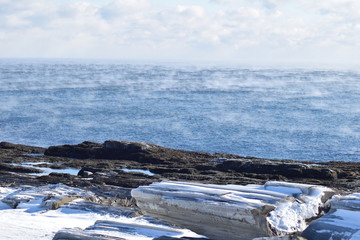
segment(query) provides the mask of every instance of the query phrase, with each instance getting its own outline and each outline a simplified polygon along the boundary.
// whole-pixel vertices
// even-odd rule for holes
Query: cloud
[[[149,0],[111,0],[107,1],[63,0],[48,1],[42,0],[15,0],[11,1],[0,0],[0,57],[96,57],[109,58],[216,59],[283,61],[299,59],[301,60],[326,61],[330,60],[359,62],[360,36],[360,17],[357,12],[360,7],[360,1],[350,0],[313,1],[307,0],[214,0],[194,2],[190,5],[186,4],[179,5],[167,3],[166,5],[157,4]]]
[[[146,11],[150,5],[148,1],[144,0],[115,0],[99,8],[99,14],[100,12],[102,18],[107,19],[114,19],[123,17],[125,15],[132,15],[140,12],[141,11]]]

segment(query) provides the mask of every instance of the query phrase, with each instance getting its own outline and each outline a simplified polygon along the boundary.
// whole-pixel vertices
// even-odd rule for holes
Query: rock
[[[102,144],[92,142],[88,141],[86,141],[82,143],[77,145],[71,145],[53,146],[49,147],[44,153],[45,155],[54,156],[58,156],[72,158],[86,159],[87,158],[97,158],[103,146]]]
[[[22,204],[25,204],[24,209],[32,206],[40,207],[35,203],[41,203],[41,207],[54,210],[76,199],[80,198],[87,199],[93,197],[94,195],[88,192],[79,189],[73,188],[60,184],[54,185],[47,185],[35,188],[30,186],[23,187],[12,193],[3,198],[1,201],[7,204],[13,208],[22,208]]]
[[[162,163],[175,161],[182,162],[203,162],[204,160],[209,161],[215,157],[213,154],[207,153],[178,150],[161,147],[153,144],[141,142],[116,141],[112,140],[108,140],[102,144],[90,142],[84,142],[77,145],[73,145],[51,146],[45,151],[45,155],[73,158],[84,159],[90,158],[101,159],[124,160],[130,160],[142,163],[162,164]]]
[[[250,185],[246,186],[230,185],[212,185],[192,183],[164,181],[160,183],[154,183],[149,186],[142,186],[131,191],[131,195],[136,199],[137,204],[144,213],[154,216],[179,226],[187,228],[199,234],[204,235],[212,239],[247,240],[259,237],[267,237],[291,234],[304,230],[306,226],[306,220],[318,216],[326,200],[336,193],[328,188],[319,186],[281,182],[269,182],[264,185]]]
[[[112,140],[108,140],[104,142],[104,149],[112,150],[116,150],[128,153],[135,153],[143,151],[147,151],[150,150],[155,147],[155,145],[143,142],[130,142],[122,141],[124,142]]]
[[[18,144],[15,144],[7,142],[0,142],[0,149],[3,150],[12,150],[12,152],[20,154],[31,153],[35,153],[40,154],[44,153],[45,149],[40,147],[30,146]]]
[[[106,236],[102,234],[97,234],[89,232],[85,232],[80,229],[76,228],[78,229],[64,229],[57,232],[54,237],[53,240],[127,240],[123,238],[114,237],[110,236]]]
[[[49,155],[23,155],[37,149],[36,147],[5,143],[0,144],[0,161],[8,163],[39,162],[36,166],[83,169],[77,177],[65,175],[38,176],[19,174],[8,174],[16,172],[23,173],[29,172],[28,169],[13,166],[9,169],[10,163],[5,166],[0,163],[0,176],[2,180],[0,185],[7,185],[18,186],[22,184],[28,184],[37,185],[62,183],[71,186],[83,187],[113,185],[127,187],[136,187],[163,179],[178,181],[190,181],[217,184],[263,184],[267,181],[290,181],[309,184],[323,185],[346,192],[353,191],[360,191],[360,163],[352,162],[331,162],[314,164],[309,162],[300,162],[288,160],[273,160],[239,156],[220,153],[208,153],[179,150],[167,148],[148,143],[137,142],[115,141],[111,140],[102,144],[86,141],[77,145],[66,145],[49,147],[46,152]],[[125,174],[120,172],[121,168],[140,169],[145,169],[158,174],[157,179],[150,176],[143,176],[132,174]],[[34,168],[29,171],[34,172]]]
[[[155,239],[161,236],[168,237],[173,237],[184,235],[185,230],[172,227],[164,225],[156,225],[148,223],[124,222],[111,221],[101,220],[97,220],[94,225],[87,228],[83,230],[77,229],[64,229],[56,233],[53,240],[77,240],[81,239],[88,240],[101,240],[120,239],[124,240],[141,239]],[[185,239],[190,239],[188,238],[182,238]]]
[[[7,196],[1,200],[2,202],[15,209],[21,203],[25,203],[30,201],[34,198],[32,196],[20,195],[9,195],[11,196]]]
[[[206,238],[201,238],[185,237],[177,238],[165,236],[161,236],[153,239],[154,240],[206,240],[204,239]],[[207,237],[206,239],[209,240]]]
[[[46,200],[44,205],[49,206],[49,209],[54,210],[55,210],[73,201],[74,200],[80,198],[76,196],[72,196],[70,197],[60,197],[53,199],[50,200]]]
[[[337,178],[337,173],[333,170],[317,166],[302,163],[298,162],[283,162],[267,160],[263,159],[262,160],[250,159],[237,159],[233,160],[227,160],[223,161],[215,167],[219,170],[224,171],[230,170],[242,173],[272,174],[277,175],[281,175],[292,179],[297,178],[329,179],[332,180]]]
[[[84,168],[81,168],[77,175],[83,177],[89,177],[95,173],[101,172],[103,170],[96,168],[86,167],[82,167]]]
[[[140,215],[139,209],[126,207],[117,207],[86,201],[82,200],[84,201],[77,201],[74,203],[70,203],[63,207],[64,208],[69,209],[78,210],[86,212],[92,212],[97,214],[104,215],[123,216],[129,218],[136,217]]]
[[[302,237],[296,236],[280,236],[278,237],[264,237],[251,239],[254,240],[308,240]]]
[[[0,163],[0,171],[5,171],[17,173],[40,173],[43,171],[34,168],[28,167],[26,167],[14,165],[4,163]]]
[[[329,202],[331,208],[329,212],[320,218],[310,223],[309,227],[301,235],[311,240],[355,240],[360,239],[360,193],[343,196],[334,196]]]

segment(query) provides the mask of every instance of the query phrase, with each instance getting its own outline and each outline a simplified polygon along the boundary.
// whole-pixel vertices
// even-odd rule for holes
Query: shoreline
[[[103,143],[98,143],[86,141],[76,145],[69,145],[51,146],[47,148],[4,142],[0,142],[0,162],[4,170],[0,170],[5,182],[15,181],[21,183],[12,172],[18,172],[18,179],[28,179],[32,182],[39,184],[53,183],[60,182],[65,184],[76,185],[106,184],[132,188],[164,180],[187,181],[215,184],[236,184],[240,185],[253,184],[262,184],[268,181],[286,181],[311,184],[322,185],[336,189],[341,192],[360,191],[360,162],[314,162],[289,160],[267,159],[252,157],[246,157],[224,153],[211,153],[173,149],[142,142],[133,142],[108,140]],[[19,164],[25,162],[41,163],[41,167],[57,169],[64,169],[71,168],[80,170],[79,174],[75,175],[54,172],[43,176],[23,174],[31,170],[18,166],[12,169],[4,168],[8,163]],[[135,171],[124,171],[122,169],[150,171],[151,175]],[[93,180],[88,180],[90,175]]]
[[[131,142],[110,140],[103,143],[85,142],[75,145],[54,146],[47,148],[0,142],[0,204],[0,209],[12,219],[19,219],[19,214],[28,221],[40,221],[30,229],[35,240],[37,230],[48,214],[55,217],[42,231],[47,237],[42,239],[94,239],[109,240],[116,233],[121,239],[134,240],[134,234],[144,234],[148,237],[138,239],[205,239],[201,236],[207,236],[214,240],[223,238],[225,232],[228,239],[260,240],[304,240],[303,235],[309,240],[320,239],[328,240],[323,232],[316,232],[324,227],[334,234],[340,230],[345,234],[357,230],[357,226],[342,230],[340,221],[333,223],[331,219],[343,216],[337,213],[337,208],[346,213],[345,222],[351,222],[358,210],[357,203],[360,196],[360,163],[342,162],[315,163],[245,157],[223,153],[212,153],[177,150],[142,142]],[[70,213],[79,213],[83,214],[82,221],[88,222],[80,227]],[[68,225],[55,225],[58,218],[67,219]],[[199,237],[192,238],[182,237],[184,233]],[[11,224],[19,225],[18,220],[12,220]],[[154,231],[158,231],[158,235],[150,235]],[[106,235],[97,239],[99,233]],[[264,236],[283,236],[268,238]],[[321,234],[314,238],[314,234]]]

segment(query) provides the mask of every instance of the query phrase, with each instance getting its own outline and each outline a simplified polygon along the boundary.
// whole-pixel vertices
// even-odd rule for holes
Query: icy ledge
[[[330,210],[327,214],[320,218],[312,222],[307,229],[301,235],[311,240],[313,239],[320,240],[360,240],[360,193],[355,193],[350,195],[344,196],[334,196],[328,203],[332,206]]]
[[[307,227],[306,220],[320,215],[326,201],[336,193],[332,189],[320,186],[283,182],[268,182],[264,185],[249,185],[245,186],[231,185],[215,185],[180,182],[164,181],[160,183],[154,183],[149,186],[142,186],[132,191],[132,195],[143,212],[189,229],[199,234],[204,235],[212,239],[247,240],[259,237],[281,236],[303,231]]]
[[[46,185],[38,187],[30,186],[23,186],[15,188],[0,187],[0,239],[23,240],[51,240],[49,239],[59,240],[150,240],[164,236],[170,239],[177,239],[183,237],[202,237],[186,229],[181,229],[170,226],[150,217],[137,216],[137,209],[101,205],[87,200],[91,200],[95,201],[97,197],[94,193],[60,184],[54,185]]]

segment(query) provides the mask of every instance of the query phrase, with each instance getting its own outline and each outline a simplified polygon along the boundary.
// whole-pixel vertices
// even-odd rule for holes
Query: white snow
[[[161,199],[160,204],[172,205],[188,211],[205,212],[219,217],[230,218],[235,218],[239,215],[249,223],[254,223],[253,216],[244,214],[254,209],[260,209],[266,205],[270,205],[275,208],[266,219],[273,228],[285,233],[290,233],[304,230],[307,227],[306,220],[319,215],[319,210],[323,205],[322,198],[325,192],[333,192],[333,190],[325,187],[313,185],[284,182],[268,182],[264,185],[249,185],[245,186],[231,185],[224,185],[202,184],[183,182],[164,181],[160,183],[154,183],[149,186],[141,187],[132,191],[132,195],[138,200],[139,198],[144,204],[144,208],[152,211],[159,212],[163,211],[156,205],[151,205],[148,202],[155,198]]]
[[[149,240],[156,236],[160,236],[166,233],[173,237],[180,237],[184,236],[195,237],[200,236],[186,229],[178,229],[167,226],[157,225],[150,223],[141,217],[132,218],[111,214],[102,214],[89,211],[74,209],[70,207],[64,206],[55,210],[50,210],[47,202],[49,197],[56,199],[67,196],[75,196],[90,197],[94,194],[60,184],[55,185],[48,185],[40,187],[35,187],[25,186],[17,188],[12,188],[0,187],[0,240],[51,240],[54,236],[56,232],[64,228],[79,228],[84,229],[92,225],[98,220],[114,221],[118,225],[123,225],[125,230],[128,226],[132,226],[133,231],[125,232],[127,231],[102,230],[102,233],[111,236],[115,236],[130,240]],[[1,201],[5,198],[14,198],[22,200],[15,210]],[[80,201],[84,200],[78,198],[71,203],[75,204]]]
[[[77,227],[84,228],[94,223],[94,220],[103,219],[108,219],[107,216],[103,216],[95,214],[77,211],[79,212],[72,211],[67,213],[62,212],[62,209],[51,211],[42,211],[40,210],[35,212],[31,211],[29,213],[25,207],[21,209],[13,209],[1,210],[0,215],[0,239],[4,240],[7,239],[15,240],[26,239],[30,240],[34,239],[52,239],[56,232],[61,229],[66,227],[69,228]]]
[[[151,176],[155,175],[155,174],[147,170],[139,169],[132,169],[122,168],[119,170],[121,170],[125,172],[136,172],[145,174]]]
[[[44,154],[38,153],[29,153],[25,154],[22,155],[26,156],[44,156]]]
[[[49,175],[51,173],[64,173],[76,176],[80,170],[81,169],[73,168],[57,169],[46,167],[42,167],[36,166],[42,164],[46,164],[49,162],[26,162],[19,164],[15,163],[11,163],[11,165],[25,167],[37,169],[43,172],[39,173],[28,173],[28,175],[41,176]]]
[[[315,187],[311,186],[305,189],[304,190],[304,186],[294,184],[294,189],[288,189],[288,187],[278,189],[278,187],[276,186],[269,189],[284,191],[290,194],[299,194],[296,201],[288,201],[280,202],[274,211],[270,212],[270,216],[267,218],[269,223],[274,227],[281,230],[285,232],[292,232],[303,231],[307,227],[306,220],[320,214],[319,209],[323,204],[321,199],[324,194],[325,187]],[[306,192],[306,194],[302,193]]]

